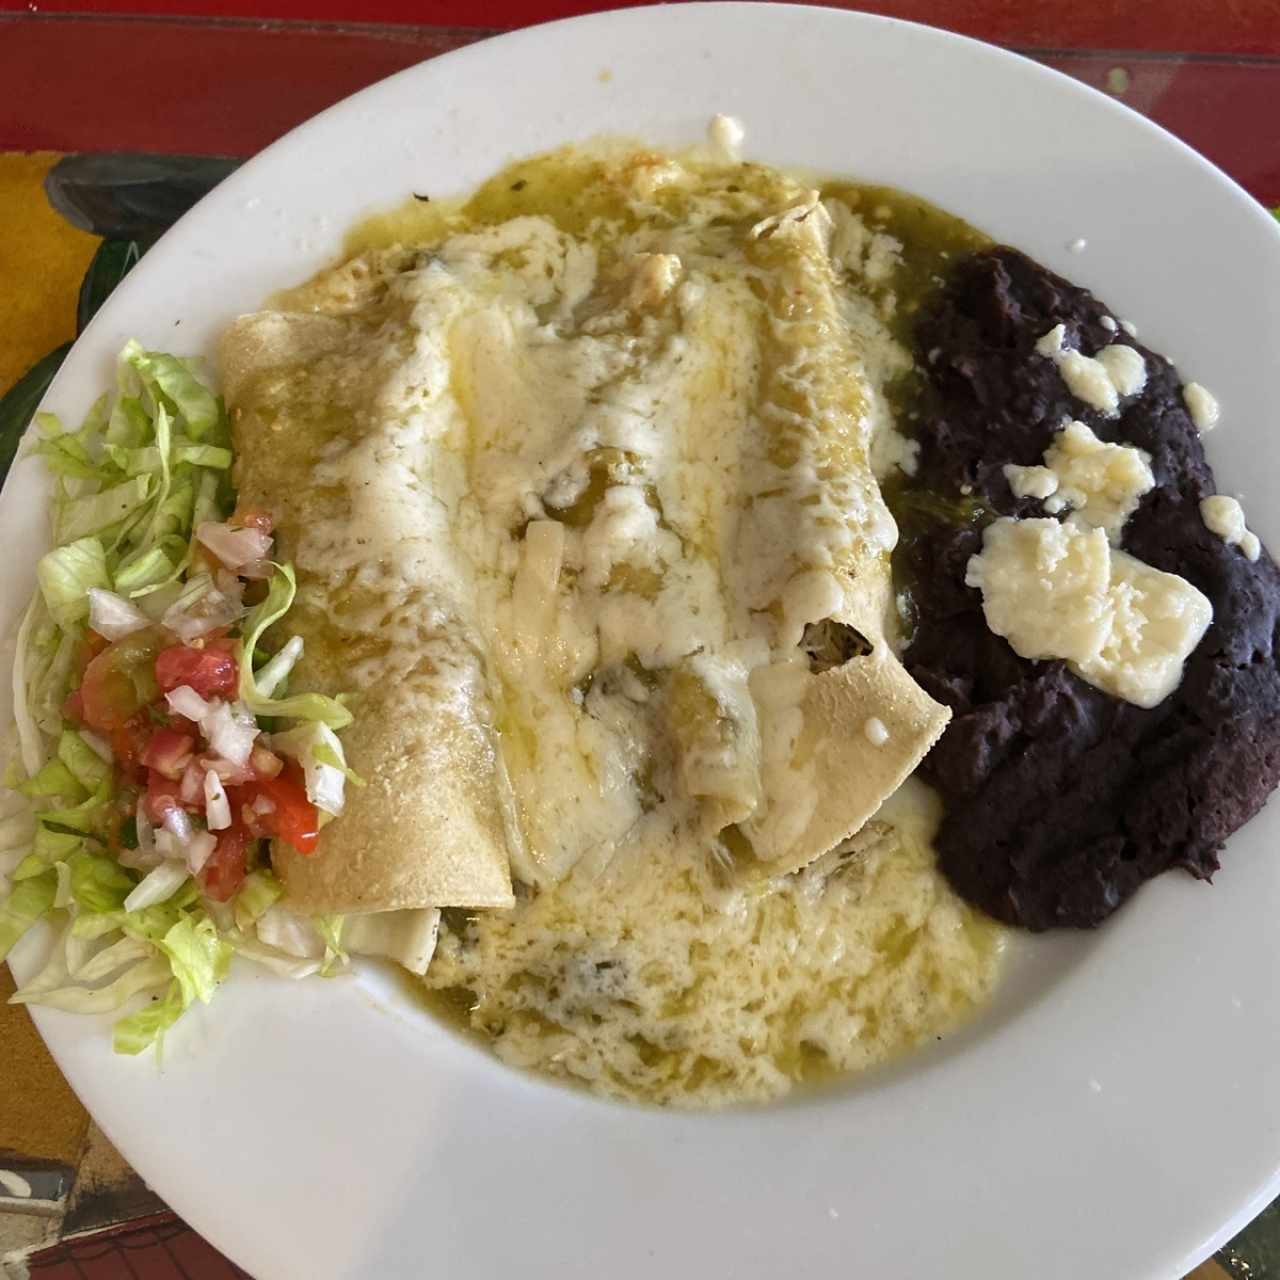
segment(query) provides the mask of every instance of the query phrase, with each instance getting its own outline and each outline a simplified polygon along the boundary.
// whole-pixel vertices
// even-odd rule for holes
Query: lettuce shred
[[[132,1055],[156,1046],[190,1006],[211,1001],[236,953],[290,979],[345,969],[349,950],[402,958],[413,968],[434,944],[435,913],[398,912],[384,923],[365,917],[346,931],[342,916],[296,917],[308,945],[301,948],[280,922],[294,919],[280,902],[285,889],[268,869],[252,870],[228,905],[208,902],[181,862],[123,856],[137,844],[136,821],[121,822],[121,803],[106,743],[68,723],[63,711],[84,663],[91,589],[114,592],[156,619],[182,594],[196,560],[195,528],[202,522],[226,520],[233,508],[231,435],[225,408],[196,362],[128,344],[118,359],[116,396],[103,396],[74,430],[50,413],[37,413],[34,451],[54,478],[51,511],[56,546],[37,565],[37,590],[18,632],[12,683],[17,742],[0,791],[0,961],[41,920],[56,928],[41,970],[12,997],[15,1002],[79,1012],[116,1014],[114,1047]],[[264,597],[242,622],[239,698],[256,717],[272,717],[280,749],[302,761],[310,796],[331,816],[341,810],[344,784],[364,785],[348,767],[336,732],[353,719],[343,699],[283,688],[303,645],[299,638],[273,661],[259,650],[266,632],[286,617],[297,592],[292,566],[276,565]]]
[[[83,1012],[120,1012],[139,997],[150,997],[145,1007],[118,1020],[114,1041],[121,1052],[136,1053],[154,1044],[193,1001],[208,1002],[225,974],[231,953],[190,875],[169,888],[164,900],[130,912],[124,904],[146,873],[122,865],[110,851],[116,838],[113,770],[89,738],[66,723],[62,714],[86,636],[89,589],[99,587],[139,601],[182,578],[194,555],[194,525],[201,519],[224,519],[232,510],[230,429],[222,403],[196,365],[130,342],[118,359],[116,399],[103,396],[74,430],[49,413],[38,413],[35,451],[53,476],[52,518],[56,545],[37,565],[37,594],[20,627],[13,688],[19,747],[7,782],[27,800],[32,820],[15,826],[22,843],[0,849],[0,865],[9,868],[9,892],[0,902],[0,960],[40,920],[51,919],[60,929],[46,964],[13,998],[15,1002]]]

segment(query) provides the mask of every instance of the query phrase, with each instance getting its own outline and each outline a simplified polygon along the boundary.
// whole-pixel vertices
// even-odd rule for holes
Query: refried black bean
[[[1110,313],[1097,299],[1008,247],[979,252],[958,264],[915,327],[916,358],[927,384],[920,400],[918,489],[977,505],[989,515],[1044,516],[1039,500],[1014,498],[1001,469],[1005,463],[1037,464],[1066,418],[1080,419],[1105,441],[1137,446],[1149,452],[1156,484],[1123,529],[1122,548],[1158,569],[1185,577],[1212,601],[1214,621],[1187,663],[1179,688],[1155,708],[1144,710],[1091,687],[1059,662],[1023,660],[985,624],[979,591],[964,586],[965,564],[981,547],[981,521],[927,520],[905,534],[900,556],[914,593],[918,624],[904,660],[919,684],[953,710],[953,719],[923,768],[947,806],[937,843],[942,869],[962,896],[1004,921],[1034,929],[1097,926],[1150,878],[1176,865],[1207,881],[1218,868],[1223,841],[1259,809],[1280,778],[1280,672],[1277,668],[1280,574],[1266,550],[1255,563],[1204,527],[1198,503],[1218,490],[1183,400],[1180,377],[1169,361],[1101,322]],[[1053,362],[1035,353],[1036,340],[1059,322],[1066,325],[1067,343],[1090,355],[1114,340],[1134,346],[1146,361],[1147,386],[1109,419],[1070,396]],[[1244,430],[1249,424],[1228,421],[1223,430]]]

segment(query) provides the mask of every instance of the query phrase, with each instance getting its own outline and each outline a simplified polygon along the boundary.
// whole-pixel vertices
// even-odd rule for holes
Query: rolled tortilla
[[[752,443],[759,481],[740,525],[730,587],[749,610],[779,619],[774,661],[750,676],[761,727],[763,804],[741,827],[771,874],[798,870],[856,832],[909,775],[941,734],[951,713],[924,693],[898,661],[887,634],[893,597],[889,557],[898,535],[869,462],[871,438],[856,326],[842,312],[830,253],[831,221],[815,190],[790,208],[757,224],[749,235],[747,257],[767,273],[769,318],[761,343],[760,407]]]
[[[718,857],[746,840],[767,875],[802,868],[858,830],[936,741],[948,717],[904,672],[890,645],[890,553],[897,534],[869,464],[870,420],[860,341],[885,341],[882,322],[860,324],[830,259],[830,218],[816,194],[764,169],[716,176],[671,164],[664,169],[665,215],[636,238],[575,236],[534,215],[458,233],[423,253],[389,249],[324,274],[271,311],[240,319],[223,342],[224,375],[236,433],[241,503],[268,509],[300,577],[299,601],[288,623],[307,641],[299,684],[360,695],[345,743],[352,766],[370,779],[309,859],[278,849],[276,859],[294,900],[316,911],[510,903],[509,866],[539,889],[622,862],[638,866],[690,842]],[[574,197],[610,211],[644,171],[623,164]],[[632,201],[640,224],[653,215],[645,184]]]
[[[383,301],[359,295],[379,273],[361,260],[308,287],[310,311],[284,309],[243,316],[230,326],[221,343],[220,363],[233,424],[239,505],[273,516],[279,556],[294,562],[300,590],[287,627],[305,641],[304,655],[291,677],[293,687],[353,695],[354,723],[342,733],[347,761],[368,785],[348,788],[345,813],[322,830],[316,851],[307,857],[277,843],[272,858],[294,909],[312,912],[367,912],[436,906],[499,907],[513,903],[506,822],[505,782],[496,752],[480,653],[468,630],[470,571],[449,536],[452,505],[462,492],[462,478],[448,447],[447,401],[411,380],[432,364],[429,340],[417,333],[390,290]]]

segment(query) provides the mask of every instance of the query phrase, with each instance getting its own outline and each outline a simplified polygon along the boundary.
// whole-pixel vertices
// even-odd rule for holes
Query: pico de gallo
[[[86,1012],[133,1010],[115,1022],[115,1048],[133,1054],[155,1043],[193,1001],[208,1002],[237,953],[290,977],[334,972],[346,963],[343,918],[295,916],[270,866],[273,841],[311,855],[324,824],[342,814],[348,785],[362,783],[347,767],[339,732],[352,718],[344,700],[287,688],[305,646],[287,627],[296,585],[291,566],[274,561],[272,520],[265,512],[238,509],[230,479],[231,435],[224,407],[196,363],[130,343],[119,358],[117,395],[98,400],[78,430],[68,430],[51,414],[38,414],[35,449],[52,474],[53,549],[38,562],[37,590],[18,631],[14,665],[15,741],[0,802],[0,961],[35,922],[48,918],[61,929],[44,968],[17,992],[16,1001]],[[394,947],[363,919],[360,947],[410,964],[434,918],[390,923]]]

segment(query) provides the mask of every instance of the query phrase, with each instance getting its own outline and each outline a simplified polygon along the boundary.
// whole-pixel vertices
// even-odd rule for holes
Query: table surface
[[[43,199],[40,182],[54,156],[21,153],[126,150],[230,156],[249,156],[300,121],[378,78],[501,29],[611,6],[575,0],[415,0],[189,0],[177,18],[171,0],[0,0],[0,85],[0,214],[0,395],[38,358],[73,335],[76,293],[97,241],[56,218]],[[858,7],[937,25],[1017,49],[1121,99],[1187,140],[1269,206],[1280,205],[1280,0],[1098,0],[1080,7],[1053,0],[886,0]],[[0,1004],[0,1167],[48,1171],[56,1195],[39,1207],[0,1197],[0,1273],[26,1265],[39,1280],[85,1277],[227,1277],[241,1274],[183,1225],[136,1179],[85,1115],[40,1044],[24,1010]],[[1274,1207],[1214,1260],[1196,1271],[1196,1279],[1280,1276],[1280,1211]],[[12,991],[7,970],[0,968],[0,1002]]]

